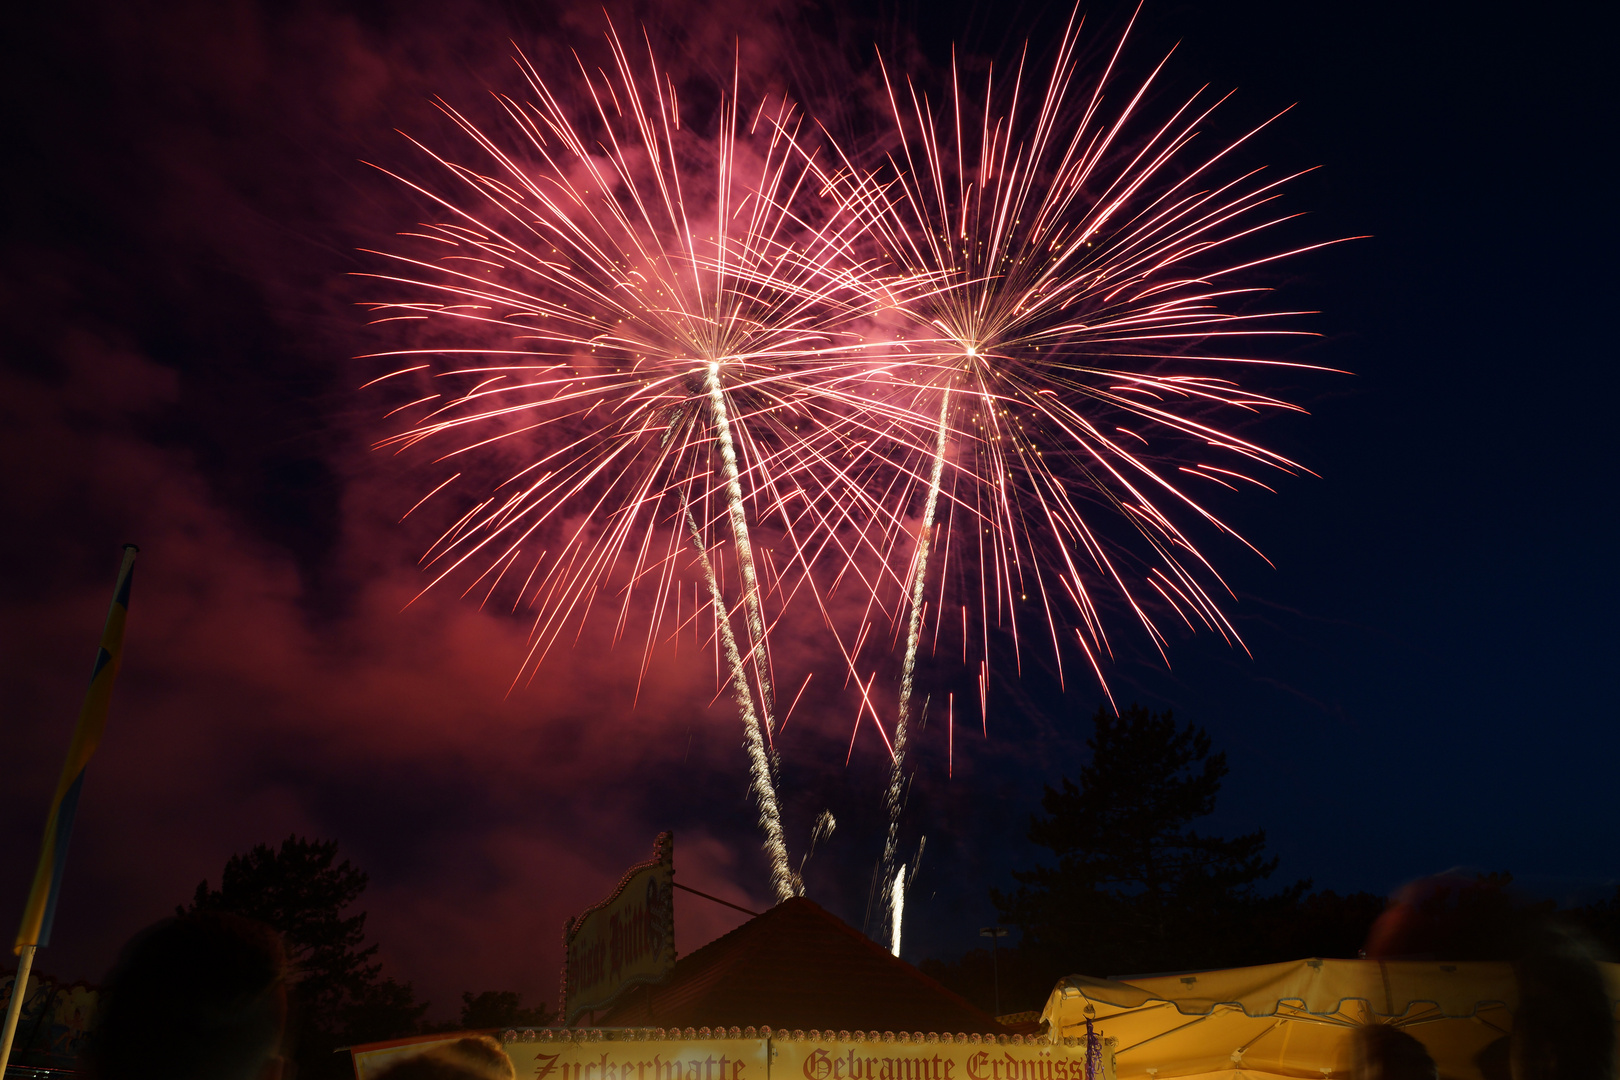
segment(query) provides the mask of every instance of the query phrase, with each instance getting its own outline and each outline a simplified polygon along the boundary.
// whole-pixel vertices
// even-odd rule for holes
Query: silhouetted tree
[[[300,1075],[316,1080],[326,1076],[348,1076],[348,1059],[332,1053],[338,1046],[403,1036],[417,1031],[428,1004],[415,1001],[412,985],[381,977],[381,965],[375,961],[377,945],[365,945],[365,912],[347,912],[368,885],[368,876],[346,860],[336,863],[338,843],[290,836],[276,849],[264,843],[227,861],[217,890],[200,881],[190,905],[177,909],[181,914],[203,910],[228,911],[264,922],[281,933],[294,971],[293,998]]]
[[[1212,813],[1228,767],[1224,753],[1213,753],[1208,735],[1199,727],[1178,725],[1168,711],[1159,715],[1134,705],[1119,717],[1099,708],[1088,744],[1092,757],[1080,770],[1078,784],[1065,778],[1060,789],[1047,788],[1041,804],[1046,817],[1032,817],[1029,838],[1057,855],[1056,864],[1013,874],[1022,886],[1012,894],[991,893],[1003,916],[1023,930],[1023,946],[1050,958],[1054,973],[1118,974],[1233,966],[1268,952],[1269,926],[1292,912],[1310,884],[1303,880],[1269,896],[1256,890],[1276,870],[1277,860],[1266,856],[1263,829],[1228,839],[1199,833],[1192,824]]]
[[[541,1027],[549,1024],[555,1017],[544,1002],[533,1008],[523,1007],[520,993],[508,991],[486,991],[475,995],[469,991],[462,994],[463,1004],[460,1019],[460,1029],[465,1030],[529,1027]]]
[[[416,1001],[412,984],[387,977],[368,984],[342,1005],[339,1014],[341,1021],[334,1038],[326,1040],[336,1046],[352,1045],[404,1037],[423,1030],[422,1019],[430,1003]],[[345,1060],[340,1076],[349,1077],[349,1066]]]
[[[1604,954],[1604,958],[1612,961],[1620,957],[1620,887],[1616,887],[1614,895],[1607,899],[1571,909],[1569,913],[1571,919],[1589,935]]]
[[[1291,911],[1274,913],[1275,918],[1263,936],[1266,946],[1244,963],[1266,963],[1315,957],[1356,958],[1366,943],[1369,932],[1387,906],[1383,896],[1363,891],[1340,895],[1330,889],[1303,896]]]
[[[992,1015],[1006,1015],[1039,1010],[1045,1003],[1058,976],[1049,960],[1032,948],[1001,947],[994,958],[988,948],[974,948],[952,962],[927,957],[918,964],[919,970]]]

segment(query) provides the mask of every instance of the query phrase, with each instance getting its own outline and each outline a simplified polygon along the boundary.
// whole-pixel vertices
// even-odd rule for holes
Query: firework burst
[[[445,477],[421,502],[463,496],[460,514],[424,556],[433,587],[458,575],[488,603],[500,592],[535,612],[524,678],[597,608],[616,604],[615,639],[648,611],[642,673],[668,630],[712,620],[711,644],[740,717],[777,896],[796,893],[777,796],[771,629],[796,598],[817,606],[859,691],[856,730],[869,714],[891,753],[880,882],[898,928],[898,839],[923,640],[959,623],[963,663],[974,648],[984,724],[993,625],[1006,629],[1017,657],[1032,626],[1048,641],[1061,671],[1067,642],[1107,690],[1108,606],[1127,608],[1162,654],[1165,615],[1242,644],[1218,597],[1226,586],[1194,541],[1189,521],[1235,536],[1188,484],[1265,485],[1258,474],[1299,465],[1232,432],[1229,418],[1296,406],[1243,388],[1236,375],[1276,361],[1248,354],[1257,336],[1290,333],[1239,273],[1297,251],[1248,256],[1252,238],[1287,219],[1270,209],[1283,179],[1230,168],[1249,136],[1202,151],[1199,132],[1215,107],[1196,96],[1151,125],[1142,119],[1154,78],[1105,109],[1119,48],[1092,80],[1082,80],[1072,19],[1042,89],[1027,95],[1022,63],[1005,92],[987,77],[981,97],[964,92],[954,65],[944,109],[884,68],[892,135],[881,161],[809,152],[798,112],[784,100],[741,113],[736,79],[704,135],[683,128],[674,82],[651,58],[638,65],[610,29],[611,71],[581,73],[567,101],[524,60],[532,103],[503,97],[500,135],[440,104],[478,149],[478,168],[424,150],[455,181],[452,192],[405,180],[445,216],[413,234],[436,255],[389,255],[399,270],[374,276],[409,296],[377,303],[379,318],[420,322],[421,345],[384,354],[400,364],[389,376],[422,387],[387,448],[430,453]],[[857,664],[875,617],[891,617],[901,664],[892,739]],[[847,577],[865,588],[864,613],[841,627],[827,600]]]
[[[768,630],[816,557],[798,538],[838,517],[849,452],[838,416],[847,413],[850,335],[837,328],[855,316],[846,238],[791,214],[808,165],[790,146],[796,119],[788,103],[762,103],[752,118],[739,114],[737,87],[722,96],[713,135],[684,131],[674,82],[652,60],[642,72],[610,28],[614,71],[594,76],[580,64],[582,107],[571,109],[527,61],[521,61],[534,101],[500,98],[510,139],[500,139],[441,102],[486,160],[476,169],[422,148],[458,183],[452,194],[405,180],[447,216],[412,235],[443,250],[435,257],[389,256],[402,270],[374,276],[416,297],[375,304],[380,318],[423,321],[433,344],[387,353],[424,392],[401,409],[405,428],[380,446],[437,449],[434,465],[450,475],[422,501],[471,484],[466,510],[423,556],[434,586],[459,573],[488,601],[502,588],[536,613],[523,677],[606,596],[617,601],[616,637],[627,632],[638,589],[650,607],[642,674],[661,635],[712,611],[713,643],[740,715],[777,897],[796,893],[776,793],[773,735],[777,723]],[[768,518],[786,545],[779,561],[758,544],[750,523]],[[499,462],[494,479],[481,486],[460,464]],[[683,620],[684,568],[696,565],[690,610]]]
[[[963,89],[954,63],[945,107],[937,110],[913,82],[882,71],[894,133],[886,161],[873,167],[844,154],[838,172],[820,174],[826,191],[876,241],[893,276],[883,298],[898,297],[910,324],[895,343],[897,397],[878,417],[896,454],[883,488],[894,496],[892,513],[876,517],[872,547],[905,560],[895,625],[902,655],[886,805],[889,821],[879,873],[891,911],[909,729],[915,717],[916,665],[931,614],[935,638],[959,611],[963,661],[976,623],[981,720],[987,707],[991,625],[1005,626],[1018,656],[1025,629],[1038,626],[1062,672],[1063,641],[1072,641],[1106,693],[1103,664],[1111,654],[1104,604],[1126,607],[1162,655],[1167,641],[1154,613],[1242,644],[1217,595],[1228,590],[1183,523],[1188,517],[1236,537],[1186,484],[1266,485],[1256,472],[1300,470],[1293,461],[1231,432],[1224,418],[1298,406],[1242,388],[1236,376],[1259,365],[1294,366],[1249,355],[1255,337],[1296,332],[1277,324],[1291,312],[1257,309],[1257,289],[1231,283],[1242,271],[1322,245],[1247,257],[1251,238],[1287,219],[1269,206],[1288,177],[1269,179],[1259,169],[1231,175],[1230,158],[1255,132],[1204,151],[1198,134],[1216,106],[1194,97],[1154,124],[1140,118],[1159,69],[1110,111],[1105,104],[1126,35],[1090,85],[1082,85],[1077,58],[1080,21],[1070,18],[1044,86],[1027,100],[1023,64],[1000,96],[990,75],[976,104]]]

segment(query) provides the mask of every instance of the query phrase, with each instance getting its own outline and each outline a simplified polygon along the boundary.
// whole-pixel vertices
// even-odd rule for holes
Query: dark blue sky
[[[1511,871],[1526,888],[1573,902],[1611,893],[1620,871],[1611,774],[1620,742],[1609,678],[1617,668],[1614,469],[1613,206],[1600,133],[1614,129],[1614,94],[1600,85],[1595,5],[1513,12],[1487,5],[1150,4],[1141,41],[1181,41],[1175,65],[1240,89],[1234,104],[1261,111],[1298,103],[1264,143],[1274,162],[1322,166],[1292,199],[1326,235],[1371,235],[1310,259],[1288,291],[1322,313],[1313,324],[1325,337],[1307,356],[1354,376],[1312,380],[1305,397],[1315,415],[1267,431],[1322,478],[1291,483],[1277,500],[1247,503],[1237,521],[1277,565],[1274,571],[1232,552],[1239,620],[1254,660],[1205,638],[1179,643],[1172,672],[1127,664],[1116,691],[1206,726],[1232,761],[1218,816],[1232,831],[1263,825],[1282,864],[1278,878],[1312,877],[1319,887],[1387,892],[1408,879],[1453,867]],[[1078,718],[1093,705],[1082,691],[1069,697]]]
[[[295,831],[338,838],[375,877],[368,903],[391,965],[441,999],[488,982],[549,996],[557,926],[671,825],[688,881],[758,903],[766,894],[730,719],[671,693],[624,722],[627,699],[586,694],[604,661],[567,659],[557,683],[502,700],[514,642],[447,601],[428,615],[396,616],[415,540],[388,531],[387,466],[363,451],[377,403],[355,396],[354,249],[400,226],[398,196],[357,160],[402,158],[395,126],[432,131],[429,92],[468,97],[508,80],[507,37],[595,35],[593,17],[553,5],[220,5],[87,5],[33,12],[7,69],[22,165],[7,174],[5,501],[18,514],[3,543],[4,715],[16,780],[0,832],[0,919],[21,905],[39,823],[122,540],[146,544],[132,611],[130,659],[103,758],[93,767],[50,970],[95,976],[127,933],[183,898],[232,851]],[[1501,12],[1474,4],[1256,3],[1149,4],[1130,55],[1141,65],[1179,41],[1168,86],[1238,88],[1231,115],[1254,122],[1297,102],[1255,151],[1275,168],[1321,167],[1288,194],[1311,238],[1368,236],[1297,261],[1277,283],[1323,337],[1295,355],[1352,374],[1303,376],[1291,392],[1313,415],[1266,421],[1265,440],[1319,473],[1223,508],[1275,563],[1274,571],[1234,544],[1218,552],[1253,659],[1207,636],[1174,641],[1171,672],[1126,648],[1111,675],[1116,693],[1205,726],[1231,760],[1217,827],[1267,830],[1283,879],[1375,893],[1453,866],[1512,871],[1529,889],[1576,901],[1611,891],[1620,874],[1612,775],[1620,734],[1610,681],[1616,666],[1613,182],[1603,145],[1616,127],[1596,4]],[[1080,681],[1063,696],[1033,667],[1021,686],[997,686],[988,743],[959,736],[956,777],[944,780],[937,728],[922,739],[909,839],[929,835],[907,954],[959,952],[991,914],[985,892],[1035,856],[1022,834],[1043,784],[1075,769],[1098,692]],[[807,874],[813,897],[858,923],[876,850],[882,763],[869,751],[846,770],[836,737],[807,731],[784,751],[791,828],[832,807],[842,828]],[[917,39],[922,55],[942,64],[953,38],[983,54],[1060,30],[1066,7],[923,3],[866,14],[811,9],[796,33]],[[722,38],[760,15],[741,4],[705,10]],[[1100,33],[1117,33],[1129,9],[1097,5]]]

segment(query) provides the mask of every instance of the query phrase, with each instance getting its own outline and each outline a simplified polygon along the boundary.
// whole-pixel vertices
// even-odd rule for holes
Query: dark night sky
[[[359,162],[408,159],[395,127],[433,138],[432,92],[465,104],[513,83],[509,38],[537,51],[597,39],[600,10],[534,5],[197,2],[35,6],[10,30],[4,69],[12,166],[5,170],[3,502],[12,525],[0,535],[0,710],[7,748],[0,822],[0,927],[14,925],[123,539],[142,543],[125,664],[107,737],[89,775],[47,972],[96,978],[128,933],[169,910],[235,851],[294,832],[335,838],[374,878],[366,903],[387,964],[448,1012],[460,989],[511,988],[554,1001],[560,925],[673,826],[682,880],[756,906],[768,895],[731,714],[699,670],[661,662],[632,713],[633,651],[585,646],[550,666],[531,690],[502,697],[521,655],[523,628],[444,594],[398,614],[415,587],[420,535],[393,526],[417,482],[364,446],[379,431],[378,401],[355,392],[368,339],[353,303],[356,250],[414,221],[389,181]],[[1175,641],[1170,672],[1127,650],[1110,674],[1116,693],[1205,725],[1232,760],[1218,826],[1267,829],[1284,879],[1381,892],[1450,866],[1510,870],[1530,889],[1571,900],[1610,891],[1620,874],[1612,776],[1620,729],[1609,682],[1616,669],[1615,491],[1612,176],[1601,165],[1616,123],[1597,4],[1496,11],[1478,4],[1180,3],[1149,3],[1130,55],[1141,65],[1182,40],[1168,71],[1173,89],[1238,88],[1231,115],[1254,122],[1297,102],[1253,152],[1281,169],[1321,165],[1288,195],[1313,238],[1370,235],[1295,262],[1279,285],[1323,337],[1298,356],[1355,374],[1303,378],[1293,393],[1314,415],[1269,421],[1258,433],[1320,474],[1222,507],[1277,565],[1219,549],[1253,659],[1207,636]],[[955,778],[944,778],[937,727],[923,734],[909,839],[930,838],[910,910],[907,956],[960,952],[991,914],[985,890],[1035,858],[1022,833],[1042,787],[1076,765],[1098,690],[1073,681],[1066,696],[1032,668],[1022,686],[997,686],[988,742],[959,737]],[[1067,8],[923,3],[865,11],[732,1],[644,12],[687,36],[671,60],[693,74],[725,68],[740,34],[751,66],[836,85],[803,42],[834,39],[864,62],[874,35],[942,61],[953,37],[980,54],[1047,39]],[[862,743],[846,771],[847,718],[830,709],[784,738],[788,822],[797,847],[823,806],[841,827],[806,873],[811,897],[859,923],[878,846],[879,748]],[[681,901],[679,947],[687,952],[735,921],[724,909]],[[1129,9],[1099,3],[1099,35],[1116,33]]]

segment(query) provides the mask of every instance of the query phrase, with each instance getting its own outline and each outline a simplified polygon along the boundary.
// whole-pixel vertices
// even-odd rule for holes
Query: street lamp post
[[[981,937],[987,937],[991,939],[992,945],[992,958],[995,1014],[1000,1016],[999,985],[999,971],[997,942],[999,938],[1006,936],[1010,933],[1009,929],[996,925],[981,927],[979,932]]]

